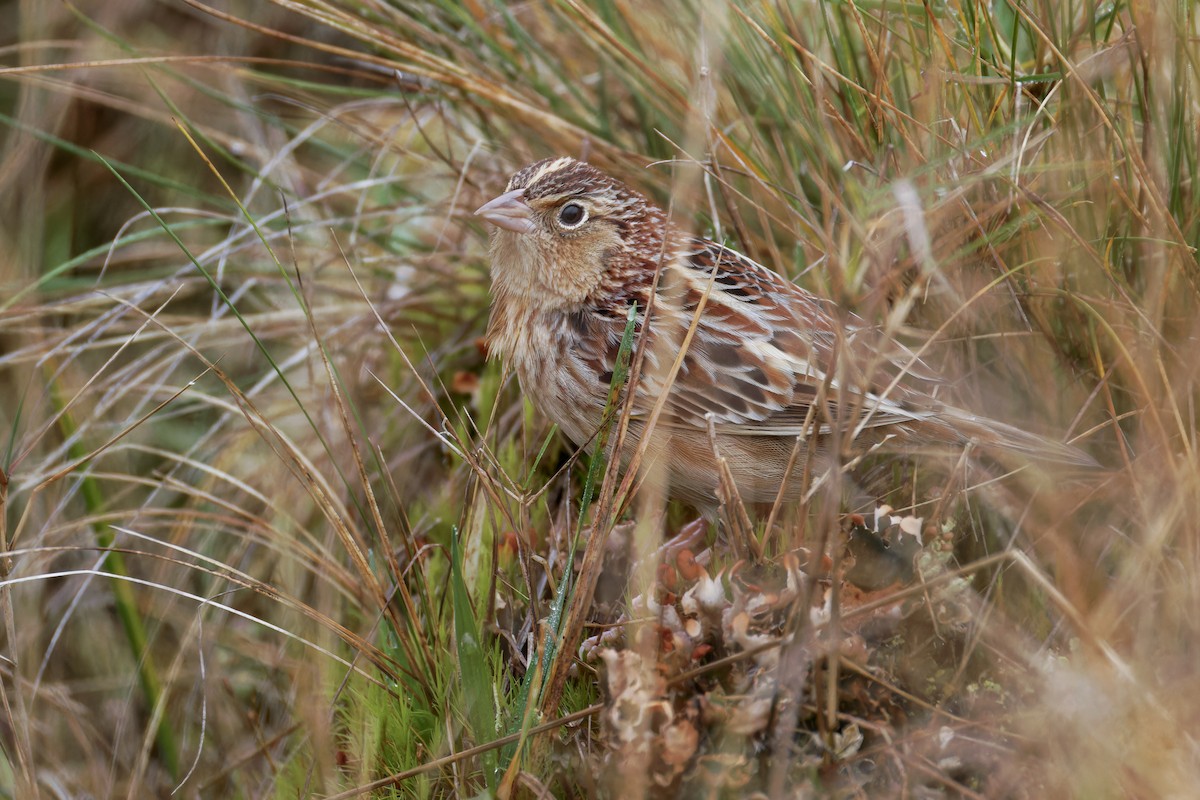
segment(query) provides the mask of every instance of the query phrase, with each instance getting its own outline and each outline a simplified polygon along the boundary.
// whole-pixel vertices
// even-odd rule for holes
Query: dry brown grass
[[[523,795],[612,796],[699,791],[941,796],[1185,796],[1200,780],[1195,654],[1200,637],[1200,486],[1196,434],[1198,235],[1195,9],[1189,5],[808,3],[532,4],[275,4],[215,9],[190,1],[86,8],[18,2],[0,11],[0,108],[5,126],[0,168],[0,544],[7,552],[0,589],[0,792],[12,796],[280,796],[396,795],[473,796],[486,786]],[[823,495],[770,541],[763,573],[734,572],[728,536],[690,540],[725,577],[725,601],[776,589],[805,547],[819,576],[742,636],[682,663],[664,650],[664,580],[679,600],[700,580],[667,552],[673,579],[650,554],[688,515],[645,492],[620,514],[617,469],[601,481],[592,514],[613,547],[575,551],[583,467],[476,347],[488,309],[483,229],[466,214],[533,157],[579,152],[763,261],[872,319],[900,324],[950,376],[957,403],[1053,435],[1074,437],[1106,466],[1084,479],[1052,479],[1033,471],[937,503],[943,479],[913,482],[908,466],[878,470],[903,499],[888,502],[939,526],[912,555],[916,576],[868,590],[841,582],[855,552],[839,494]],[[528,698],[521,688],[558,610],[587,638],[594,616],[650,618],[607,655],[602,677],[554,647]],[[676,728],[628,726],[600,686],[675,716]],[[603,568],[596,605],[555,593],[574,562]],[[677,774],[662,767],[691,729],[699,741]],[[828,600],[825,618],[798,612]]]

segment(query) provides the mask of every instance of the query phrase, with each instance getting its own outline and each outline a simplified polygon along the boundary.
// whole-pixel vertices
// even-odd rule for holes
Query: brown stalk
[[[616,520],[617,501],[631,495],[639,474],[642,460],[649,447],[658,421],[668,402],[670,390],[680,369],[715,283],[716,273],[715,268],[701,297],[675,357],[664,378],[664,389],[644,423],[638,446],[630,458],[619,486],[614,490],[606,490],[613,482],[621,459],[620,455],[632,411],[633,391],[628,391],[611,457],[608,462],[601,499],[593,519],[592,536],[588,544],[559,644],[558,657],[552,667],[542,704],[543,713],[557,707],[576,651],[580,644],[603,562],[605,540]],[[641,351],[650,343],[648,337],[654,300],[643,315],[643,330],[627,386],[635,386],[640,375]],[[654,299],[659,276],[657,271],[649,296]],[[659,264],[665,255],[665,250],[660,256]]]

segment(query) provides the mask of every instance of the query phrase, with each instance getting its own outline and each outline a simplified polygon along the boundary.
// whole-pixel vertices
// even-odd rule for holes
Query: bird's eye
[[[586,221],[587,217],[587,212],[583,205],[577,202],[567,202],[560,210],[558,214],[558,220],[561,226],[568,229],[573,229],[578,227]]]

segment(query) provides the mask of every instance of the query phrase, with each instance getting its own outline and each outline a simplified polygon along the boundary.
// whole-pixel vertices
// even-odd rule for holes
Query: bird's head
[[[665,229],[665,215],[642,195],[585,163],[566,157],[544,160],[525,167],[512,176],[504,193],[481,206],[475,213],[494,226],[491,232],[492,271],[496,292],[528,296],[544,305],[572,309],[585,303],[600,288],[610,292],[659,258]]]

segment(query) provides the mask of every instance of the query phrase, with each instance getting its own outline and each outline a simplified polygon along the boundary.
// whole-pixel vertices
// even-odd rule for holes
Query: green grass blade
[[[461,678],[466,719],[475,744],[483,744],[495,738],[497,717],[490,666],[483,645],[474,607],[467,588],[463,568],[463,552],[460,533],[456,525],[451,533],[451,589],[456,650]],[[497,778],[497,754],[492,750],[483,756],[488,785],[494,788]]]

